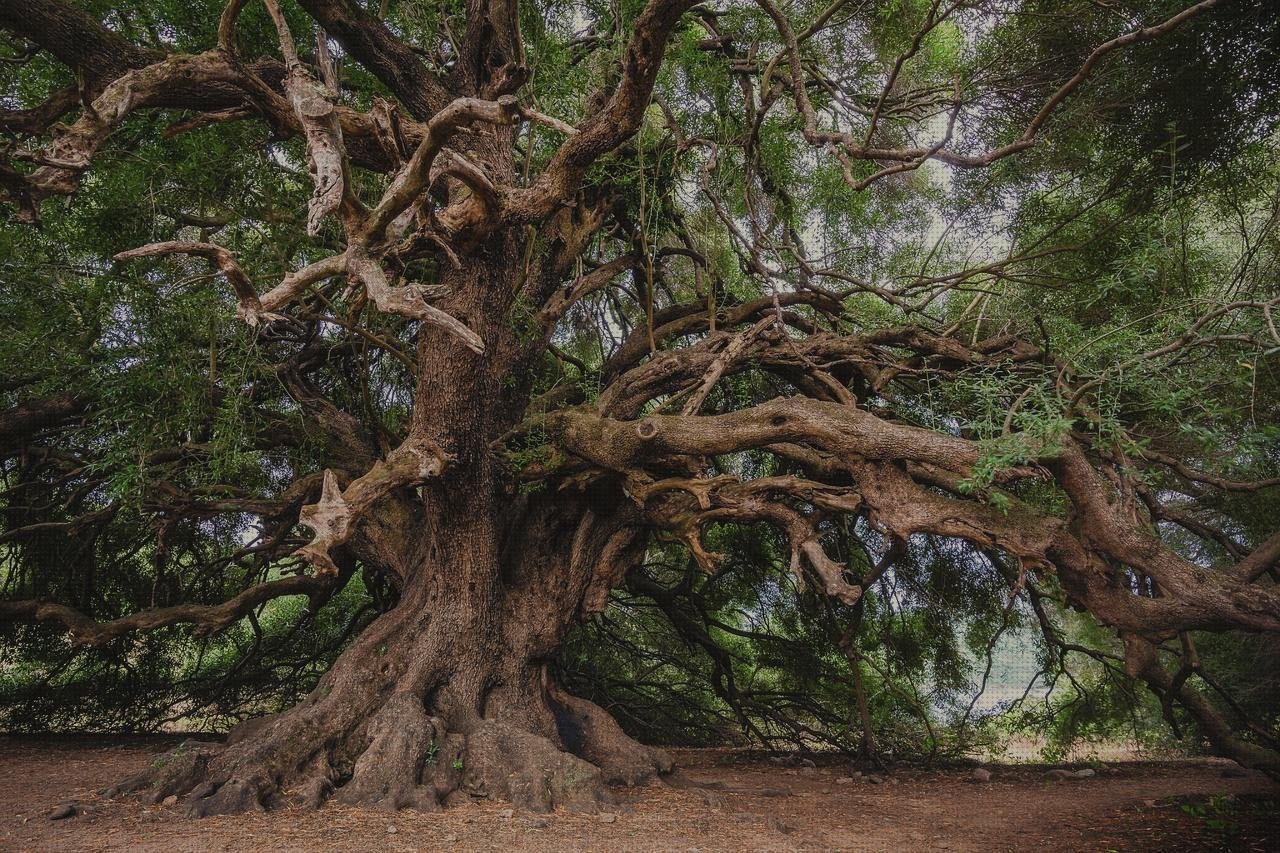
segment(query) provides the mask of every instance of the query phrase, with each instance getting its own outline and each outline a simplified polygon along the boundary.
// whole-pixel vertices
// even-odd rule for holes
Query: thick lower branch
[[[214,605],[187,604],[141,611],[109,622],[100,622],[68,606],[46,601],[32,600],[0,602],[0,617],[7,621],[54,621],[63,623],[76,645],[99,645],[136,630],[148,631],[174,624],[195,624],[199,634],[211,634],[229,626],[257,607],[273,599],[293,595],[307,595],[313,607],[319,607],[340,585],[342,579],[336,576],[313,577],[300,575],[281,578],[259,584],[222,603]]]
[[[1175,699],[1191,714],[1214,747],[1244,766],[1261,770],[1274,779],[1280,779],[1280,753],[1241,738],[1236,730],[1208,700],[1185,679],[1179,679],[1170,673],[1160,661],[1156,648],[1148,639],[1132,634],[1121,634],[1125,647],[1125,669],[1130,676],[1141,678],[1164,700]]]
[[[899,537],[924,532],[967,540],[981,547],[992,547],[1046,567],[1055,566],[1070,594],[1104,622],[1131,630],[1150,632],[1240,627],[1251,630],[1280,631],[1280,598],[1273,590],[1241,581],[1237,572],[1211,570],[1191,563],[1117,511],[1109,502],[1109,491],[1080,448],[1067,439],[1060,450],[1048,449],[1040,461],[1046,468],[1024,467],[995,472],[995,482],[1007,482],[1052,471],[1073,502],[1077,516],[1070,525],[1002,493],[999,507],[970,497],[964,487],[982,453],[975,442],[925,429],[887,421],[857,406],[799,398],[774,401],[716,416],[651,416],[639,421],[615,420],[580,410],[558,413],[547,419],[552,440],[571,455],[605,469],[633,476],[647,469],[704,470],[707,457],[764,447],[799,446],[830,455],[824,463],[856,484],[877,525]],[[1166,594],[1158,599],[1133,594],[1117,574],[1117,566],[1128,565],[1157,580]],[[779,490],[817,505],[816,495],[794,483]],[[715,509],[723,516],[744,515],[744,509]],[[763,506],[757,512],[781,513],[786,509]],[[1251,562],[1245,574],[1256,574]]]

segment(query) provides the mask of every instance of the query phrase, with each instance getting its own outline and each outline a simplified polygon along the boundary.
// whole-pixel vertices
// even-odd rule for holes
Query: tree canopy
[[[299,778],[313,804],[336,790],[350,801],[431,807],[463,792],[556,806],[580,797],[571,768],[630,781],[669,763],[630,740],[872,748],[872,734],[906,752],[961,750],[982,721],[976,702],[1001,642],[1034,641],[1044,702],[1017,701],[1022,723],[1064,738],[1135,711],[1196,732],[1241,763],[1280,773],[1274,648],[1280,629],[1280,24],[1266,0],[1055,2],[984,0],[618,0],[611,2],[360,0],[13,0],[0,9],[0,191],[9,220],[0,226],[0,616],[0,721],[9,728],[224,726],[269,713],[223,749],[185,758],[140,783],[189,797],[197,814],[272,804]],[[510,761],[551,750],[558,776],[515,786]]]

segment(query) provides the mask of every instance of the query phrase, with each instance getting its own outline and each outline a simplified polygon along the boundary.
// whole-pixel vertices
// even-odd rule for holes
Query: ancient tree
[[[1030,601],[1054,638],[1053,608],[1084,610],[1123,641],[1123,654],[1084,649],[1126,668],[1242,764],[1280,772],[1272,735],[1230,720],[1195,652],[1200,632],[1280,632],[1280,533],[1248,513],[1275,497],[1277,452],[1276,170],[1269,139],[1276,86],[1258,53],[1275,41],[1265,4],[780,3],[773,0],[553,4],[242,0],[174,5],[11,0],[0,8],[8,81],[0,182],[12,219],[6,299],[31,301],[31,321],[56,327],[7,361],[0,438],[6,460],[6,620],[55,626],[77,644],[113,644],[174,624],[214,633],[292,595],[321,608],[357,576],[385,586],[389,601],[300,704],[237,727],[224,746],[183,750],[123,787],[179,795],[195,815],[337,801],[430,809],[473,795],[536,808],[592,808],[615,782],[633,783],[672,767],[663,753],[630,740],[605,711],[560,689],[548,667],[570,626],[599,612],[656,541],[681,543],[704,572],[718,570],[707,528],[765,523],[784,541],[793,578],[852,608],[920,536],[956,540],[1006,573],[1010,600]],[[35,279],[16,240],[56,245],[112,191],[123,210],[148,209],[149,234],[101,232],[124,244],[73,247],[76,267]],[[1126,291],[1096,284],[1119,256],[1107,237],[1155,216],[1167,231],[1155,242],[1183,265]],[[169,343],[186,355],[147,390],[118,391],[115,378],[158,366],[149,348],[166,309],[205,299]],[[1200,81],[1216,126],[1165,131],[1187,105],[1160,84],[1171,54]],[[145,564],[151,606],[117,615],[95,594],[109,573]],[[177,184],[112,190],[106,177],[175,149],[187,152]],[[254,172],[196,198],[169,191],[227,164]],[[201,388],[182,430],[167,429],[165,383]],[[151,306],[86,296],[68,281],[109,281]],[[866,566],[830,556],[836,528],[863,542]],[[1181,202],[1195,192],[1232,202],[1211,224]],[[28,573],[53,535],[84,546]],[[1228,187],[1206,182],[1244,157],[1252,180]],[[1226,423],[1208,442],[1169,426]],[[118,440],[146,432],[140,451],[118,452]]]

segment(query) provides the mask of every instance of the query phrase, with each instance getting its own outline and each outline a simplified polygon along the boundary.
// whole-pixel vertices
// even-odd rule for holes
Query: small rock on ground
[[[1047,781],[1061,781],[1090,778],[1096,775],[1095,771],[1090,768],[1085,768],[1078,771],[1067,770],[1067,769],[1056,768],[1047,771],[1043,774],[1042,778]]]
[[[720,795],[711,791],[700,791],[701,797],[706,805],[712,809],[723,810],[725,803],[724,798]]]
[[[768,787],[759,789],[754,792],[757,796],[772,798],[783,798],[792,796],[792,791],[789,789]]]
[[[506,820],[514,817],[515,812],[513,808],[508,808],[502,810],[498,812],[498,818]]]
[[[77,812],[77,804],[73,802],[61,803],[48,813],[48,820],[59,820],[74,817]]]
[[[978,767],[974,769],[970,775],[971,781],[981,783],[990,781],[991,777],[991,772],[985,768]]]
[[[613,823],[617,820],[617,816],[615,813],[607,812],[603,812],[598,815],[599,821],[605,823]]]
[[[796,831],[795,827],[776,818],[770,818],[768,824],[771,829],[783,834],[791,834]]]

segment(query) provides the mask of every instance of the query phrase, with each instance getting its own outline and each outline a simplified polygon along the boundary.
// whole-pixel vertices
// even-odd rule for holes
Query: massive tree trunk
[[[159,605],[108,621],[37,597],[0,604],[0,617],[62,623],[78,643],[103,643],[131,631],[186,622],[216,632],[277,596],[303,594],[321,604],[358,565],[388,577],[399,603],[366,630],[298,707],[237,729],[225,746],[180,749],[122,787],[185,797],[195,815],[326,800],[429,809],[465,796],[504,798],[526,808],[595,807],[610,781],[635,782],[670,765],[662,754],[628,740],[603,710],[558,691],[546,668],[572,622],[603,607],[609,591],[642,556],[649,528],[670,530],[709,573],[718,568],[701,535],[707,524],[768,522],[788,540],[793,578],[853,606],[869,587],[823,550],[827,522],[856,515],[889,540],[925,535],[962,540],[1017,561],[1014,596],[1054,573],[1065,604],[1087,610],[1126,637],[1130,672],[1188,709],[1224,749],[1244,763],[1280,773],[1280,755],[1235,737],[1216,709],[1187,684],[1192,660],[1170,675],[1159,658],[1162,643],[1197,630],[1280,631],[1280,595],[1258,580],[1275,574],[1280,532],[1252,544],[1152,498],[1159,489],[1178,495],[1273,489],[1280,479],[1235,480],[1182,463],[1139,429],[1115,445],[1093,399],[1110,373],[1150,360],[1169,369],[1193,347],[1230,342],[1267,354],[1275,336],[1273,293],[1223,304],[1191,321],[1175,341],[1093,374],[1014,317],[990,338],[976,300],[954,321],[941,296],[977,281],[1016,282],[1058,250],[1032,246],[989,265],[924,277],[941,241],[911,282],[885,290],[843,248],[818,264],[800,251],[793,200],[753,165],[769,109],[790,102],[799,145],[833,155],[854,192],[932,161],[976,169],[1028,149],[1105,54],[1160,37],[1219,3],[1209,0],[1098,45],[1008,145],[951,149],[951,126],[993,108],[955,102],[945,138],[927,148],[878,148],[884,127],[944,106],[932,88],[890,99],[907,54],[838,95],[833,103],[866,103],[865,82],[879,91],[867,126],[838,127],[866,112],[814,108],[800,45],[833,23],[826,14],[797,36],[787,14],[763,0],[790,94],[742,62],[733,42],[759,33],[721,31],[714,12],[694,13],[744,93],[740,135],[718,95],[714,124],[657,101],[673,165],[661,181],[642,145],[626,147],[648,118],[667,43],[694,0],[651,0],[582,43],[602,69],[572,125],[534,109],[516,3],[466,3],[464,39],[411,47],[391,25],[349,0],[302,0],[323,47],[331,36],[399,102],[376,99],[364,83],[344,87],[325,49],[305,62],[278,2],[266,0],[283,61],[241,57],[235,19],[247,3],[227,2],[214,46],[197,55],[144,50],[60,0],[0,5],[0,25],[64,63],[79,84],[26,111],[0,110],[0,122],[48,138],[39,151],[22,146],[0,161],[0,193],[31,223],[51,196],[76,194],[109,137],[136,112],[191,110],[169,132],[255,117],[277,137],[301,138],[315,189],[306,211],[307,232],[338,252],[316,259],[310,247],[276,286],[262,292],[231,249],[182,234],[115,254],[116,261],[185,254],[212,262],[235,294],[238,316],[250,325],[301,323],[309,335],[280,363],[266,346],[262,386],[218,381],[212,341],[209,396],[247,396],[278,429],[255,450],[296,449],[295,413],[318,449],[280,494],[213,501],[176,491],[192,442],[146,455],[144,496],[160,504],[159,527],[247,510],[272,531],[251,585],[224,602]],[[954,428],[977,411],[950,411],[916,380],[968,382],[974,371],[1010,376],[1003,436],[1019,463],[991,471],[993,448]],[[339,324],[409,367],[379,389],[399,407],[412,397],[412,423],[392,436],[365,387],[319,365],[344,359],[319,306],[347,314]],[[101,412],[116,421],[114,396],[87,393],[20,403],[0,418],[0,454]],[[56,481],[81,497],[106,491],[103,476],[123,455],[93,429],[59,459],[86,461]],[[602,344],[596,365],[548,346],[570,311],[603,294],[612,307],[585,321]],[[1233,566],[1195,562],[1161,536],[1160,524],[1177,522],[1231,554]],[[359,324],[366,311],[416,324],[416,360]],[[710,396],[724,376],[761,377],[789,398],[743,405],[736,395]],[[754,293],[716,305],[723,282],[720,244],[730,247]],[[578,366],[576,383],[554,382],[530,405],[547,352]],[[1016,426],[1018,406],[1044,395],[1056,437]],[[522,439],[536,433],[559,464],[512,472]],[[70,520],[27,525],[24,533],[110,522],[114,504]],[[777,466],[716,466],[715,458],[766,453]],[[720,197],[720,172],[742,171],[742,192]],[[697,173],[701,201],[687,207],[677,191]],[[269,575],[299,555],[312,574]],[[315,536],[296,552],[291,529],[300,520]],[[387,176],[385,184],[352,179],[358,166]],[[362,390],[366,406],[348,413],[340,404]],[[865,310],[862,297],[880,299],[889,313]],[[935,5],[915,44],[940,22]],[[891,232],[875,213],[869,239]],[[611,283],[627,271],[636,277],[630,291]],[[369,361],[343,365],[368,379]],[[564,407],[597,391],[593,406]]]
[[[549,676],[548,663],[589,593],[597,562],[632,547],[621,504],[611,508],[595,495],[595,509],[565,525],[547,508],[480,488],[454,491],[454,500],[437,502],[422,543],[415,543],[416,560],[404,566],[399,603],[370,626],[300,704],[282,714],[248,722],[232,732],[225,746],[176,751],[121,789],[152,785],[154,797],[184,796],[194,816],[286,805],[317,806],[332,794],[341,802],[389,808],[433,809],[472,797],[508,800],[521,807],[542,812],[558,806],[589,811],[609,799],[607,783],[633,784],[672,767],[664,753],[632,741],[601,708],[560,691]]]
[[[602,610],[609,591],[642,554],[647,534],[618,478],[607,478],[579,492],[522,494],[489,443],[519,422],[528,404],[530,372],[521,365],[520,320],[509,308],[521,274],[519,236],[495,233],[473,261],[441,278],[452,296],[441,304],[485,339],[484,357],[467,349],[448,331],[425,325],[418,334],[419,381],[411,431],[448,460],[438,477],[381,492],[353,524],[355,531],[336,548],[384,572],[399,594],[397,605],[369,626],[300,704],[279,715],[249,722],[231,733],[225,746],[177,752],[120,790],[149,786],[157,799],[178,794],[196,816],[266,808],[282,804],[317,806],[329,798],[381,807],[432,809],[467,798],[494,798],[540,812],[557,807],[590,810],[609,798],[608,783],[633,784],[672,767],[664,753],[631,740],[603,709],[558,690],[547,669],[570,626],[584,614]],[[349,482],[341,493],[350,504],[355,486]]]

